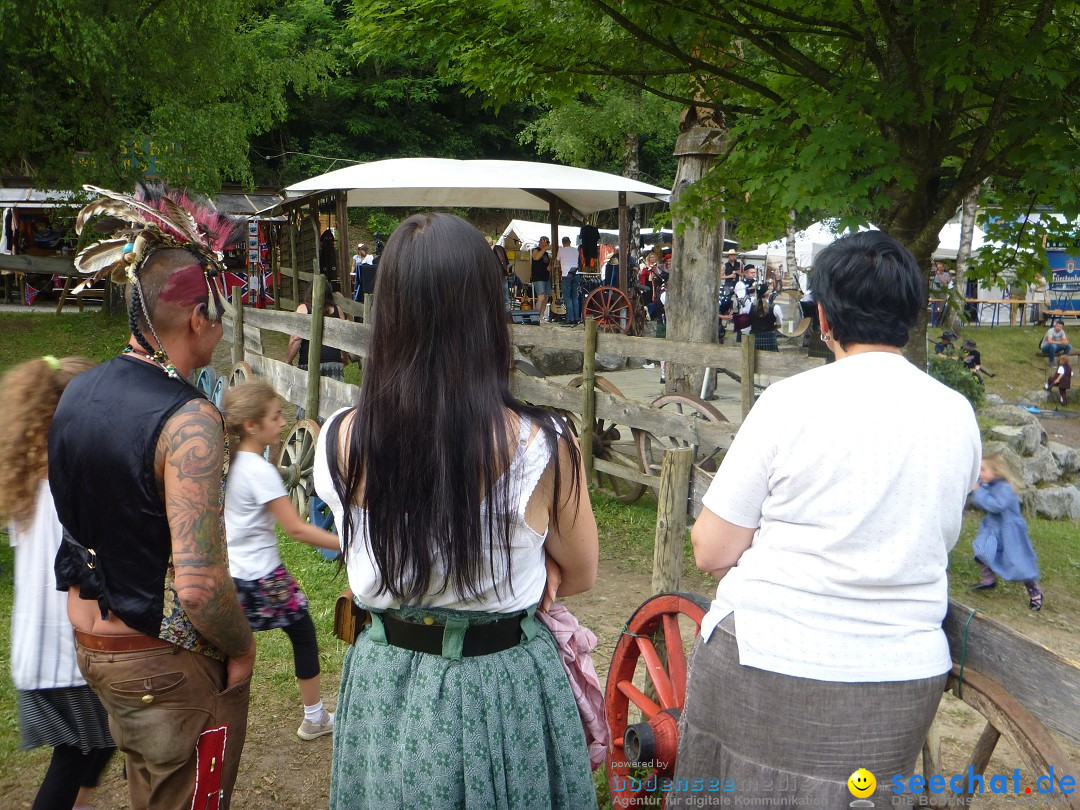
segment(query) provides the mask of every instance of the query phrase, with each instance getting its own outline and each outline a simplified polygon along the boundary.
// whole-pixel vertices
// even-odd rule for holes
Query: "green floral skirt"
[[[580,716],[551,634],[530,616],[522,622],[528,640],[503,652],[455,660],[389,646],[383,642],[380,622],[366,629],[346,653],[335,720],[330,809],[357,810],[364,808],[510,810],[530,808],[596,808],[597,802]],[[440,621],[466,618],[473,625],[506,617],[493,614],[404,609],[397,614],[408,621],[430,615]]]

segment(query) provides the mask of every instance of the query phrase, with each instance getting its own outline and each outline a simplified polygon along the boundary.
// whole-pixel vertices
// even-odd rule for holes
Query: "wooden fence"
[[[583,378],[580,388],[571,388],[515,371],[511,378],[511,392],[521,400],[579,417],[579,425],[590,425],[599,420],[668,438],[683,448],[666,449],[659,474],[597,458],[593,450],[593,430],[581,430],[580,443],[589,481],[599,472],[651,488],[658,493],[657,547],[654,574],[657,590],[678,589],[685,526],[697,516],[712,476],[692,466],[693,448],[706,447],[727,450],[738,427],[731,423],[709,421],[665,410],[597,388],[595,360],[597,353],[626,357],[645,357],[694,366],[738,370],[744,417],[753,403],[755,374],[783,377],[823,364],[825,360],[788,353],[756,351],[752,339],[737,347],[601,333],[590,320],[584,333],[552,326],[511,325],[511,339],[517,347],[537,346],[583,352]],[[359,387],[319,376],[317,361],[323,344],[342,350],[362,362],[369,354],[370,326],[363,322],[364,307],[335,293],[334,302],[357,321],[323,317],[323,307],[313,303],[313,314],[243,308],[234,295],[236,321],[226,321],[226,336],[233,344],[233,361],[245,360],[257,375],[267,378],[284,399],[323,419],[358,400]],[[260,330],[307,336],[311,361],[306,372],[264,355]],[[314,303],[325,299],[327,279],[319,274],[298,273],[301,280],[311,279]]]

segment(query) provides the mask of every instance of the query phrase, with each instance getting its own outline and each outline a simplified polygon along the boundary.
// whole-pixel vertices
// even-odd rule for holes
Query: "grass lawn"
[[[103,361],[123,347],[127,333],[125,318],[89,313],[59,317],[0,314],[0,373],[23,360],[49,353],[56,355],[81,354]],[[1072,628],[1080,614],[1080,551],[1075,548],[1076,524],[1035,519],[1028,522],[1042,568],[1046,607],[1039,619]],[[1043,328],[965,328],[961,337],[977,340],[984,362],[997,376],[986,381],[987,390],[1011,402],[1045,382],[1048,363],[1035,355]],[[313,549],[283,537],[280,545],[282,558],[309,597],[320,645],[325,695],[332,697],[340,675],[344,645],[331,636],[333,604],[346,583],[334,564],[327,562]],[[656,516],[656,502],[650,494],[629,507],[599,493],[593,493],[593,504],[600,530],[601,554],[614,559],[637,580],[649,581]],[[283,727],[290,735],[300,720],[299,699],[293,674],[291,648],[284,633],[271,632],[258,634],[258,656],[252,694],[252,717],[277,734]],[[961,539],[951,556],[950,589],[953,596],[1015,627],[1030,619],[1023,584],[1005,582],[992,591],[973,593],[967,587],[980,576],[971,555],[971,542],[982,514],[970,511],[965,517]],[[0,797],[18,789],[24,794],[41,780],[48,757],[48,751],[19,752],[14,691],[9,676],[0,677]],[[10,627],[13,592],[13,554],[6,535],[0,532],[0,626]],[[253,737],[251,732],[245,758],[260,756],[276,744],[268,732]],[[712,582],[688,565],[683,588],[708,593]],[[282,356],[285,341],[264,333],[269,355]],[[10,632],[0,630],[0,662],[9,660]],[[596,775],[602,798],[607,798],[602,770]],[[630,614],[620,607],[614,619],[619,625]],[[688,539],[684,554],[689,562],[692,558]],[[322,772],[313,767],[313,778],[322,780]],[[345,375],[357,374],[354,366]]]

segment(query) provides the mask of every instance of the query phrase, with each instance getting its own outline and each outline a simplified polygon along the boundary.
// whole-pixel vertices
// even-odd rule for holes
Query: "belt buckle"
[[[93,571],[96,567],[96,559],[97,555],[95,550],[91,548],[87,548],[86,550],[89,556],[86,562],[87,567]]]

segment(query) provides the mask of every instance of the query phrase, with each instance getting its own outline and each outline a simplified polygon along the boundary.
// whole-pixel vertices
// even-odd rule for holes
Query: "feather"
[[[143,226],[147,225],[149,221],[145,214],[133,210],[128,206],[121,202],[106,198],[102,198],[90,203],[81,210],[76,221],[76,233],[81,234],[87,221],[94,216],[102,216],[118,218],[129,225],[135,223]]]
[[[79,271],[86,274],[98,274],[111,268],[115,263],[124,261],[125,249],[129,242],[127,237],[116,239],[110,239],[99,242],[84,249],[77,254],[74,264]]]
[[[121,228],[124,228],[128,223],[123,219],[113,216],[103,216],[92,225],[94,232],[104,234],[109,234]]]

